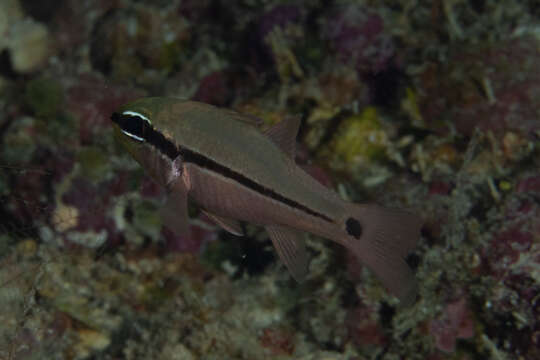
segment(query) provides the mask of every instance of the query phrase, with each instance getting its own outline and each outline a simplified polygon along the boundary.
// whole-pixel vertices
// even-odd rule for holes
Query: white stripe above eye
[[[139,113],[132,111],[125,111],[121,114],[125,115],[136,116],[140,117],[146,121],[150,124],[151,124],[151,121],[145,116]]]
[[[124,134],[139,141],[144,142],[144,139],[143,138],[127,132],[123,130],[121,130]]]

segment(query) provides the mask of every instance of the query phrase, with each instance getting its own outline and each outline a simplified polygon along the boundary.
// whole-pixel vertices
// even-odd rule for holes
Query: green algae
[[[126,53],[122,53],[111,58],[111,76],[116,80],[121,81],[125,81],[129,79],[136,78],[144,71],[144,67],[141,62],[139,58],[125,54]]]
[[[102,149],[95,147],[88,146],[90,147],[84,147],[78,152],[77,157],[77,161],[81,166],[81,170],[83,175],[91,180],[96,182],[100,180],[104,179],[111,169],[109,157],[104,153]]]
[[[155,203],[147,200],[142,200],[134,203],[133,210],[134,215],[133,219],[133,223],[136,229],[145,235],[149,236],[153,239],[159,238],[159,234],[161,230],[162,220],[159,212]]]
[[[36,146],[36,139],[28,135],[33,131],[36,123],[35,119],[26,116],[11,124],[3,139],[4,146],[2,148],[2,159],[7,164],[29,163],[34,153]]]
[[[181,45],[176,42],[172,42],[170,43],[164,43],[159,50],[158,59],[159,68],[167,73],[171,72],[180,65],[182,50]]]
[[[75,120],[71,115],[64,111],[64,91],[62,85],[57,81],[47,76],[43,76],[30,80],[25,87],[23,99],[24,104],[29,108],[31,112],[38,120],[34,125],[36,129],[33,131],[45,136],[35,136],[33,141],[45,143],[49,141],[55,144],[65,144],[68,139],[73,139],[73,133],[76,128],[76,124]]]
[[[26,86],[24,96],[25,102],[30,108],[36,116],[40,117],[49,118],[56,116],[62,109],[64,99],[62,86],[59,83],[52,79],[47,77],[40,77],[29,81]]]
[[[76,139],[76,134],[74,137],[77,127],[77,123],[75,118],[71,114],[63,112],[61,112],[56,116],[46,120],[46,130],[48,138],[54,142],[57,146],[61,144],[65,144],[66,139]]]

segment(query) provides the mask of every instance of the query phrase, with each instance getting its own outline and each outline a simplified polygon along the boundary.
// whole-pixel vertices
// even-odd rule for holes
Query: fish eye
[[[111,116],[111,120],[118,125],[121,131],[127,136],[137,141],[142,142],[146,141],[145,137],[150,131],[152,126],[150,120],[145,116],[139,113],[132,111],[125,111],[122,113],[113,113]]]

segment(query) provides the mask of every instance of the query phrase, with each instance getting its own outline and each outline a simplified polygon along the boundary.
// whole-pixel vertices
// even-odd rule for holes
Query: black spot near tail
[[[363,230],[362,226],[356,219],[352,218],[348,218],[346,221],[346,230],[348,234],[358,239],[361,237]]]

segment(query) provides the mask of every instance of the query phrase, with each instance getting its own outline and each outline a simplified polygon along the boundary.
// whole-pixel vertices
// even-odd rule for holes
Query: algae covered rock
[[[373,107],[367,107],[360,113],[351,115],[343,119],[333,135],[332,140],[326,149],[321,152],[322,156],[330,159],[329,164],[332,167],[338,169],[350,169],[365,165],[377,160],[384,158],[386,148],[389,142],[388,136],[380,120],[377,110]]]
[[[56,115],[60,111],[63,104],[63,90],[61,85],[50,77],[40,77],[34,79],[27,83],[24,96],[26,104],[30,107],[34,114],[39,117],[51,117]]]

